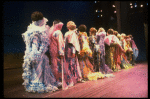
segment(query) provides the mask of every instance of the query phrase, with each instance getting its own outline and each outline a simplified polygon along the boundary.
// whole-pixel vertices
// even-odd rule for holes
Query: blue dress
[[[22,66],[23,70],[23,72],[22,77],[24,81],[22,85],[24,85],[25,88],[27,92],[35,92],[42,93],[51,91],[55,91],[59,89],[57,88],[59,84],[55,81],[57,80],[55,79],[49,64],[49,60],[45,53],[48,49],[49,41],[48,37],[48,33],[49,27],[45,24],[40,24],[44,19],[42,21],[38,22],[34,22],[28,26],[28,28],[26,32],[22,34],[22,36],[24,40],[26,47],[24,58],[24,62]]]

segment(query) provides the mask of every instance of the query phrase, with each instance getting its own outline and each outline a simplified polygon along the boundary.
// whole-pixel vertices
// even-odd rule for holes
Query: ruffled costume
[[[99,78],[103,78],[106,76],[104,75],[100,72],[94,72],[93,66],[90,62],[88,58],[88,57],[92,57],[92,52],[89,46],[87,34],[86,32],[79,32],[79,38],[78,36],[79,40],[80,46],[81,49],[79,58],[79,62],[82,75],[84,79],[93,80],[97,80]]]
[[[64,88],[62,89],[67,89],[69,87],[73,86],[78,82],[76,81],[80,81],[80,79],[82,79],[81,73],[80,69],[77,55],[79,54],[80,50],[80,48],[78,38],[74,30],[66,32],[64,37],[65,43],[65,50],[64,65],[64,85],[63,83]],[[72,54],[75,54],[75,57],[72,57]]]
[[[50,46],[49,44],[49,49],[51,64],[51,69],[54,71],[52,71],[55,77],[57,82],[62,82],[62,66],[63,64],[61,62],[60,56],[64,56],[64,42],[63,35],[60,29],[59,31],[59,28],[62,28],[63,24],[64,23],[60,22],[59,23],[51,27],[49,33],[49,40]]]
[[[96,34],[96,38],[97,46],[99,46],[99,49],[101,53],[100,54],[100,58],[98,58],[100,63],[100,66],[98,67],[99,71],[101,71],[103,73],[107,74],[108,73],[112,73],[113,72],[105,63],[105,47],[104,40],[106,36],[106,32],[97,32]]]
[[[46,24],[48,20],[45,18],[41,19],[43,20],[36,21],[29,25],[26,32],[22,34],[22,36],[24,40],[26,47],[24,58],[24,62],[22,66],[23,70],[22,79],[24,80],[23,84],[27,92],[37,92],[39,93],[50,92],[58,90],[58,88],[56,88],[60,85],[56,82],[56,79],[55,79],[49,64],[49,60],[45,53],[48,49],[49,40],[48,35],[49,26],[47,25]]]
[[[133,67],[132,64],[129,63],[127,59],[127,57],[125,53],[122,53],[121,56],[121,68],[124,69],[129,69]],[[121,40],[121,46],[124,48],[125,52],[128,50],[128,46],[126,41],[124,40],[125,39]]]

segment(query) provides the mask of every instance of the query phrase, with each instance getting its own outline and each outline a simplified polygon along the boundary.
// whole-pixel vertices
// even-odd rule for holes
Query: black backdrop
[[[63,35],[67,31],[66,24],[67,22],[71,20],[75,22],[77,26],[77,27],[81,24],[85,24],[87,27],[87,34],[88,32],[90,27],[96,27],[98,26],[94,26],[96,21],[95,22],[94,15],[94,2],[88,1],[6,1],[2,3],[3,9],[2,14],[3,12],[2,20],[3,24],[2,22],[3,28],[2,26],[3,34],[3,43],[4,53],[23,53],[25,50],[25,45],[21,36],[21,34],[25,32],[27,28],[27,26],[31,23],[31,19],[30,17],[32,12],[37,11],[38,11],[42,12],[45,17],[49,20],[48,25],[51,26],[54,19],[60,19],[64,24],[62,31]],[[130,15],[130,18],[129,16],[123,20],[122,19],[122,33],[131,34],[133,35],[136,44],[139,49],[139,56],[136,60],[146,60],[146,49],[145,44],[144,27],[142,19],[142,15],[137,13],[136,15]],[[126,24],[123,24],[125,22],[126,20]],[[102,21],[105,22],[105,21],[106,20]],[[123,14],[122,17],[124,16]]]

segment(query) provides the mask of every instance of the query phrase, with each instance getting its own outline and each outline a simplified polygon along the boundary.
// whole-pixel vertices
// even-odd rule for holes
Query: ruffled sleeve
[[[108,44],[106,45],[110,46],[110,44],[116,43],[120,45],[121,46],[119,39],[114,35],[108,35],[110,36],[106,36],[104,40],[105,44]]]
[[[79,41],[77,36],[74,32],[68,35],[68,43],[72,44],[77,52],[80,52],[80,48]]]
[[[91,56],[90,57],[92,56],[92,52],[89,46],[87,35],[85,33],[81,35],[82,40],[83,42],[82,43],[83,47],[81,51],[80,50],[81,56],[84,56],[84,52],[87,56]]]
[[[30,54],[30,60],[33,60],[31,61],[35,60],[41,56],[41,52],[38,50],[40,46],[40,38],[36,35],[35,35],[31,38],[31,42],[30,42],[32,46],[32,48],[31,46],[32,50]]]
[[[64,42],[63,35],[60,30],[56,30],[58,31],[55,31],[53,36],[56,38],[58,42],[57,41],[58,45],[58,54],[62,56],[64,55]]]
[[[47,36],[45,32],[43,33],[45,34],[40,33],[37,31],[35,31],[39,33],[32,33],[34,34],[30,36],[30,41],[31,49],[30,56],[31,60],[41,59],[39,58],[41,58],[44,53],[45,55],[46,50],[47,52],[47,47],[49,43],[48,42],[48,37],[45,36]]]

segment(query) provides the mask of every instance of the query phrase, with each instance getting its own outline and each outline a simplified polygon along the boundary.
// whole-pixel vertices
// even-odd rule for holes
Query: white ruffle
[[[37,26],[41,26],[45,25],[48,21],[48,19],[44,17],[42,20],[34,21],[33,20],[33,24]]]

